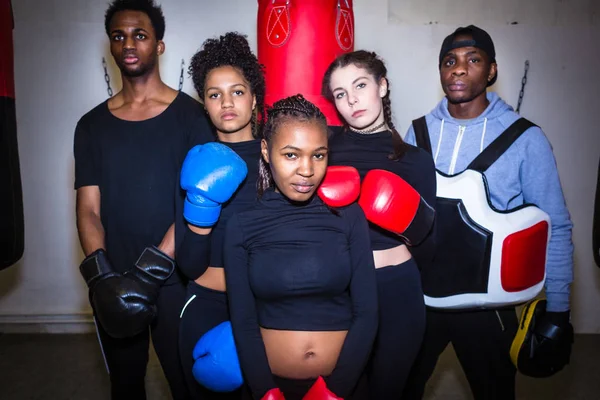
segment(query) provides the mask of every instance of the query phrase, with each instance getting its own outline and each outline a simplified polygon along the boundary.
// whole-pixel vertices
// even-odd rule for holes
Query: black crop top
[[[234,143],[220,142],[236,152],[246,163],[248,170],[247,176],[230,200],[223,204],[218,222],[214,226],[210,235],[200,235],[193,232],[185,225],[185,236],[177,257],[178,267],[189,279],[194,280],[201,276],[209,266],[214,267],[223,267],[223,244],[227,222],[233,214],[247,209],[255,204],[257,200],[257,191],[258,169],[261,150],[259,138],[254,140]]]
[[[356,167],[362,179],[371,169],[383,169],[394,173],[402,178],[414,188],[431,207],[436,208],[436,179],[434,162],[430,154],[420,148],[407,144],[407,150],[399,160],[391,160],[387,157],[393,153],[392,132],[387,131],[370,134],[361,134],[351,131],[344,131],[338,129],[329,142],[330,153],[329,158],[329,165],[343,165]],[[395,247],[404,243],[402,238],[369,222],[371,243],[373,250],[383,250]],[[408,247],[419,265],[428,263],[435,249],[435,235],[433,231],[419,246]]]
[[[271,374],[259,328],[306,331],[349,331],[334,371],[327,379],[328,387],[339,396],[345,397],[353,387],[365,366],[377,328],[377,302],[374,264],[368,234],[367,222],[359,206],[355,204],[343,209],[332,211],[315,195],[310,202],[300,205],[289,201],[283,196],[270,188],[252,209],[233,215],[227,226],[225,241],[225,268],[232,326],[238,349],[242,370],[255,397],[260,398],[269,390],[276,387]]]

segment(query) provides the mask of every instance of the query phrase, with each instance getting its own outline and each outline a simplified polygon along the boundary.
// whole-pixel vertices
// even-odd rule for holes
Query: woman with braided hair
[[[411,367],[419,350],[425,327],[425,308],[419,269],[424,268],[435,250],[433,228],[436,189],[435,170],[432,158],[427,152],[403,142],[393,123],[387,70],[382,60],[374,53],[361,50],[341,55],[328,67],[323,79],[322,94],[333,102],[344,123],[344,127],[330,141],[330,165],[353,166],[358,170],[362,180],[359,202],[369,221],[371,245],[375,262],[379,310],[379,328],[367,370],[370,393],[373,399],[400,399]]]
[[[225,238],[225,272],[233,332],[242,371],[250,391],[246,396],[258,400],[369,399],[363,374],[377,327],[377,304],[374,267],[368,235],[367,222],[359,206],[332,207],[327,196],[318,189],[326,174],[328,162],[328,131],[325,117],[319,109],[299,95],[277,101],[268,112],[262,140],[258,190],[260,199],[253,208],[235,215],[228,222]]]
[[[235,390],[241,383],[241,375],[235,376],[237,358],[231,349],[233,340],[211,340],[225,332],[223,323],[229,320],[223,257],[223,244],[227,220],[235,213],[247,209],[257,201],[258,164],[260,156],[260,121],[264,120],[264,107],[265,85],[262,67],[251,50],[245,36],[231,32],[217,38],[205,40],[201,49],[192,58],[189,71],[200,99],[215,129],[218,143],[226,148],[216,146],[212,143],[189,153],[181,177],[182,186],[189,191],[183,214],[187,223],[177,226],[176,236],[184,236],[177,252],[178,267],[188,279],[186,303],[180,314],[180,332],[179,345],[180,357],[188,387],[194,399],[240,399],[240,390]],[[233,195],[218,207],[207,200],[191,202],[194,191],[212,181],[214,186],[226,182],[221,171],[236,165],[247,170],[247,174],[239,186],[235,185],[227,190]],[[223,196],[222,191],[212,187],[212,199]],[[222,150],[232,150],[237,156],[226,159]],[[205,177],[200,177],[202,170],[209,170]]]

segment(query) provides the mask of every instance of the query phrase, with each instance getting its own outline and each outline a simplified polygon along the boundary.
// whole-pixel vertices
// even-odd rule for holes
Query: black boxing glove
[[[121,274],[114,270],[104,250],[100,249],[89,255],[80,266],[80,271],[90,290],[90,301],[100,324],[109,335],[116,338],[122,338],[134,336],[144,331],[156,316],[156,302],[160,285],[174,272],[174,261],[154,248],[146,248],[131,271]]]

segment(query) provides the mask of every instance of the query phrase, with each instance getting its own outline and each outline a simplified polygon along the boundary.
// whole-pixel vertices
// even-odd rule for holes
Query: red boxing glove
[[[275,388],[270,390],[260,399],[263,400],[285,400],[285,398],[279,388]]]
[[[383,170],[374,169],[367,173],[362,184],[360,197],[358,202],[369,221],[389,231],[404,237],[409,245],[419,244],[430,232],[434,222],[435,212],[414,188],[396,174]]]
[[[304,395],[303,400],[343,400],[342,398],[337,396],[328,389],[324,380],[321,376],[319,376],[308,392]]]
[[[354,167],[348,166],[332,166],[327,168],[326,174],[318,189],[318,194],[324,203],[332,207],[342,207],[352,204],[358,197],[360,193],[360,177],[358,172]]]

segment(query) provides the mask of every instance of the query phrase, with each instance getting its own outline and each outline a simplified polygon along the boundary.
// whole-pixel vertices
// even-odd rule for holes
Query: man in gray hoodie
[[[457,30],[444,40],[439,58],[440,80],[446,96],[425,118],[436,169],[443,174],[452,175],[462,172],[484,149],[519,118],[518,114],[495,93],[486,90],[497,78],[497,67],[492,39],[484,30],[472,25]],[[545,318],[551,323],[560,327],[570,327],[570,285],[573,279],[573,247],[571,239],[572,224],[567,210],[551,145],[542,130],[536,126],[531,126],[483,173],[487,180],[491,205],[498,210],[509,210],[526,203],[535,204],[549,215],[551,220],[551,238],[547,252],[545,292],[547,301]],[[427,312],[427,329],[419,357],[416,362],[403,399],[421,399],[427,381],[433,372],[439,356],[448,344],[452,343],[476,399],[515,399],[515,370],[509,355],[510,347],[518,328],[518,320],[513,306],[475,310],[447,311],[429,308]],[[428,265],[421,265],[424,291],[437,278],[428,273]],[[407,143],[416,144],[415,129],[411,126],[405,138]],[[445,238],[438,235],[437,242],[441,245]],[[451,270],[453,265],[444,265]]]

